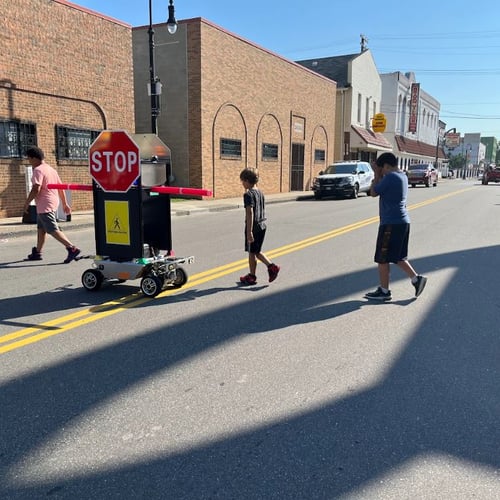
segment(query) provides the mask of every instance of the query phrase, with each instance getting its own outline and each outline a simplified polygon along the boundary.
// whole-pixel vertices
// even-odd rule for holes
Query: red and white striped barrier
[[[47,188],[51,189],[68,190],[92,191],[92,185],[69,184],[63,184],[49,183],[48,185],[47,183]]]
[[[208,197],[212,196],[212,191],[204,189],[180,187],[166,186],[155,186],[150,189],[151,192],[162,194],[184,195],[191,196],[204,196]],[[49,183],[46,188],[52,189],[88,191],[92,191],[92,185],[70,184],[63,184]]]
[[[193,196],[212,196],[212,191],[203,189],[195,188],[176,187],[168,186],[156,186],[149,189],[153,192],[164,194],[190,195]]]

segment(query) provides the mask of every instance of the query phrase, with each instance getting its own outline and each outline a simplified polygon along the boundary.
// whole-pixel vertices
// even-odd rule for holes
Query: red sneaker
[[[275,264],[271,264],[268,266],[269,282],[273,282],[277,277],[280,270],[280,267]]]
[[[68,257],[63,261],[66,265],[67,264],[76,259],[81,252],[82,251],[75,246],[72,247],[67,247]]]
[[[256,276],[250,273],[246,275],[241,277],[240,278],[240,283],[247,285],[254,285],[257,283]]]

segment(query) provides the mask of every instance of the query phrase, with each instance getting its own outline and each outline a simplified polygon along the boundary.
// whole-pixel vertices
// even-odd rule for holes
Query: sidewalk
[[[216,212],[226,210],[237,209],[243,207],[243,194],[239,197],[224,199],[205,199],[201,200],[195,199],[176,200],[171,203],[171,211],[172,217],[177,216],[183,216],[206,212]],[[20,214],[20,217],[0,219],[0,240],[19,236],[32,235],[36,232],[36,224],[30,224],[22,223],[22,218]],[[76,211],[71,214],[71,221],[60,222],[60,226],[62,230],[66,230],[78,228],[86,228],[94,226],[94,215],[92,210],[87,211]],[[266,204],[294,201],[313,198],[313,192],[299,192],[283,193],[266,195]]]

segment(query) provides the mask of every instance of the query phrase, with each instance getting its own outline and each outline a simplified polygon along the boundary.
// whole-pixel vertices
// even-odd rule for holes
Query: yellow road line
[[[0,347],[0,354],[6,353],[22,347],[51,337],[110,316],[122,311],[141,305],[153,299],[144,296],[140,293],[136,293],[73,313],[62,316],[49,321],[13,332],[0,337],[0,344],[7,344]],[[274,258],[298,251],[311,246],[378,222],[380,217],[376,216],[292,243],[265,252],[270,258]],[[248,264],[248,259],[243,259],[198,273],[190,277],[189,281],[181,288],[175,288],[167,289],[160,293],[157,298],[165,297],[230,274],[245,268]],[[443,195],[409,206],[408,210],[414,210],[465,192],[474,188],[466,188],[461,190]]]

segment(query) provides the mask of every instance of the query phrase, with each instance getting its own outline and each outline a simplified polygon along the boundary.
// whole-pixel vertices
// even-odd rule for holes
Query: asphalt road
[[[48,241],[43,262],[23,262],[35,239],[24,236],[3,241],[0,248],[0,498],[11,499],[465,499],[497,499],[500,491],[500,396],[499,385],[500,339],[498,335],[499,233],[500,186],[457,180],[441,182],[437,188],[410,189],[411,228],[410,261],[430,281],[421,297],[414,299],[413,288],[397,268],[392,271],[392,303],[372,304],[362,297],[378,285],[373,253],[377,224],[377,200],[362,196],[356,200],[297,201],[268,206],[269,228],[264,250],[282,269],[277,281],[269,285],[261,267],[256,287],[238,287],[238,277],[247,272],[243,243],[243,212],[238,210],[173,218],[173,238],[176,255],[194,255],[196,261],[185,268],[191,278],[183,288],[147,300],[140,294],[137,280],[89,293],[80,286],[80,276],[91,260],[61,264],[66,252],[54,241]],[[92,229],[68,233],[86,254],[95,251]]]

